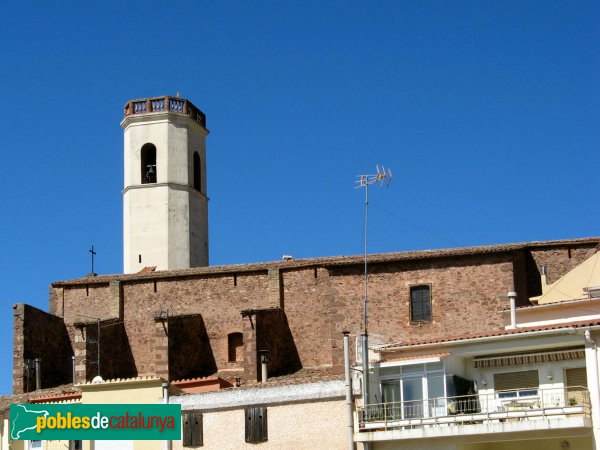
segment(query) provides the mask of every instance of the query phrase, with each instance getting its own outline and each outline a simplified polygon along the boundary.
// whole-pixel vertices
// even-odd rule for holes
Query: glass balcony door
[[[381,380],[382,398],[384,405],[386,419],[404,419],[433,417],[446,415],[445,388],[445,378],[443,368],[443,364],[441,362],[430,364],[419,364],[397,368],[390,368],[379,373],[385,377]],[[391,375],[386,376],[386,372]]]

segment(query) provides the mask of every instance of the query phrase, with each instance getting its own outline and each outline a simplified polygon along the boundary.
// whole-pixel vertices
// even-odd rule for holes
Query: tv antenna
[[[392,173],[390,169],[377,165],[375,174],[368,174],[358,175],[358,179],[355,183],[357,184],[356,189],[361,188],[365,188],[364,225],[364,305],[362,345],[362,363],[363,377],[362,390],[364,406],[368,404],[368,386],[369,382],[368,367],[368,190],[370,185],[376,185],[388,187],[392,179]]]

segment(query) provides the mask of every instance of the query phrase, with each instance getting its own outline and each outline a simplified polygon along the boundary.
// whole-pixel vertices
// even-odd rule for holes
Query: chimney
[[[516,300],[517,296],[516,292],[512,291],[507,293],[507,295],[510,301],[510,313],[511,319],[510,328],[514,329],[515,327],[516,329]]]
[[[268,350],[259,350],[261,365],[261,383],[266,383],[268,379]]]
[[[547,276],[547,268],[544,264],[541,267],[541,280],[542,294],[545,294],[547,290],[548,283]]]

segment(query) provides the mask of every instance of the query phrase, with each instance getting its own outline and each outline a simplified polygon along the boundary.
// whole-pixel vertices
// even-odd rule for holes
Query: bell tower
[[[132,100],[127,103],[124,110],[125,117],[121,123],[124,133],[123,235],[124,243],[124,273],[134,273],[148,266],[156,266],[157,270],[181,269],[208,265],[208,203],[206,179],[206,161],[205,140],[208,133],[205,114],[186,99],[175,97],[155,97],[147,99]]]

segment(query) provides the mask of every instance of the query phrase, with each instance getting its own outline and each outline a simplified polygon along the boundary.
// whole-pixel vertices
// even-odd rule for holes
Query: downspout
[[[39,358],[35,358],[34,362],[35,366],[35,390],[39,390],[42,388],[41,383],[41,359]]]
[[[349,331],[343,331],[343,345],[344,357],[345,377],[346,399],[346,404],[348,416],[348,450],[355,450],[355,445],[353,439],[354,427],[352,397],[352,383],[350,371],[350,361],[349,338]]]
[[[165,382],[166,383],[162,383],[162,404],[166,404],[165,405],[169,404],[169,383]],[[167,440],[163,440],[162,443],[162,449],[165,450],[170,450],[171,446],[171,441]]]
[[[598,364],[597,345],[594,339],[592,338],[590,330],[585,330],[585,346],[586,366],[592,418],[594,446],[595,449],[600,449],[600,381],[598,378]]]

